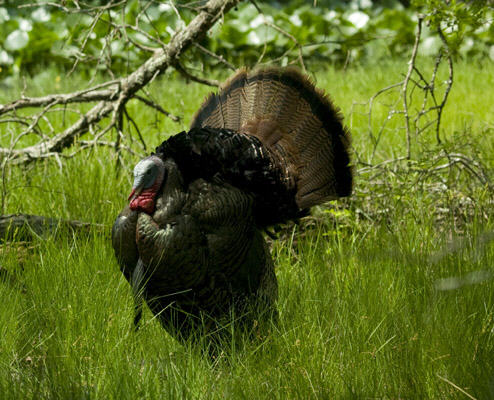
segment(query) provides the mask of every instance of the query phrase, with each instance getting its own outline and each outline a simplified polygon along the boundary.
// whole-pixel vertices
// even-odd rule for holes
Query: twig
[[[443,98],[437,112],[436,137],[438,143],[441,143],[440,136],[440,128],[441,118],[443,110],[448,98],[448,96],[453,84],[453,63],[449,46],[443,32],[439,26],[437,30],[440,38],[446,50],[447,56],[449,75],[447,82],[447,84]]]
[[[112,126],[116,127],[116,137],[114,149],[117,157],[115,169],[118,176],[120,163],[119,164],[120,156],[120,143],[123,138],[123,111],[125,107],[123,99],[121,99],[118,104],[114,111],[111,124]]]
[[[88,13],[96,11],[104,8],[105,10],[118,7],[127,3],[128,0],[124,0],[115,3],[111,2],[109,4],[102,6],[93,6],[83,9],[79,7],[76,1],[74,1],[77,8],[69,8],[64,6],[64,4],[60,4],[56,2],[47,2],[31,3],[17,6],[20,8],[34,7],[38,8],[39,7],[49,6],[58,8],[68,13],[77,13],[84,12]]]
[[[129,122],[133,125],[137,133],[143,147],[144,152],[145,151],[147,150],[147,146],[145,142],[137,124],[136,123],[129,114],[125,106],[123,109],[124,114]]]
[[[5,106],[0,106],[0,115],[14,111],[20,108],[47,106],[51,107],[60,104],[100,101],[74,123],[74,124],[60,133],[49,139],[44,139],[34,145],[19,149],[0,148],[0,156],[18,164],[30,162],[52,156],[72,146],[84,134],[105,117],[111,114],[110,128],[115,126],[117,116],[128,100],[135,96],[138,91],[151,82],[158,74],[163,73],[170,65],[177,65],[183,52],[209,30],[217,20],[226,12],[242,0],[209,0],[201,9],[198,15],[182,30],[175,34],[165,48],[156,50],[154,54],[139,68],[127,76],[113,81],[109,84],[115,87],[110,89],[99,89],[91,88],[81,92],[63,95],[51,95],[38,98],[22,98]],[[125,2],[107,4],[105,10]],[[206,80],[199,78],[202,82],[215,85],[217,82]],[[106,132],[110,129],[104,128],[101,132]]]
[[[80,145],[80,149],[84,149],[98,146],[105,147],[109,147],[114,148],[115,145],[114,142],[103,141],[101,140],[94,141],[89,141],[81,140],[78,144]],[[133,155],[137,155],[135,151],[130,147],[122,144],[120,144],[120,149],[128,152]],[[79,151],[75,151],[67,155],[63,154],[63,156],[67,158],[71,158],[75,156]]]
[[[82,44],[80,47],[80,51],[82,55],[84,51],[88,41],[90,37],[93,32],[96,25],[100,19],[101,15],[104,13],[104,9],[100,9],[96,14],[86,34]],[[69,77],[73,72],[77,66],[79,62],[79,58],[76,58],[72,67],[68,74]],[[114,1],[110,0],[110,5],[113,3],[113,2]]]
[[[178,62],[176,62],[174,66],[175,66],[176,70],[181,74],[187,79],[203,84],[214,87],[218,87],[220,86],[220,82],[218,80],[203,78],[195,76],[190,73]]]
[[[476,400],[476,398],[471,395],[463,389],[457,385],[446,378],[441,376],[438,374],[436,374],[437,377],[447,383],[453,387],[458,390],[470,399],[472,400]]]
[[[370,138],[374,145],[372,154],[371,159],[373,159],[375,155],[380,138],[380,137],[392,114],[396,112],[392,111],[388,112],[388,117],[383,124],[381,128],[377,138],[373,135],[372,122],[372,114],[374,102],[377,97],[386,92],[396,87],[402,86],[403,82],[400,82],[395,84],[390,85],[380,90],[371,97],[369,101],[368,123],[368,127]]]
[[[139,95],[135,95],[134,98],[142,102],[148,106],[158,111],[166,116],[175,122],[179,122],[181,121],[181,117],[177,116],[174,115],[164,109],[158,104],[151,100],[145,98]]]
[[[232,64],[225,60],[223,56],[218,55],[215,53],[202,46],[198,43],[194,43],[194,46],[200,50],[200,51],[209,56],[217,60],[223,64],[228,68],[233,71],[235,71],[236,67]]]
[[[408,93],[408,86],[414,67],[421,36],[422,26],[423,20],[423,16],[419,15],[417,25],[417,31],[415,37],[415,42],[413,48],[411,57],[409,61],[409,67],[405,78],[403,82],[402,94],[403,96],[403,104],[405,116],[406,137],[407,143],[407,159],[411,159],[411,144],[410,119],[409,114],[407,97]]]
[[[257,4],[255,0],[249,0],[251,4],[255,7],[258,12],[258,13],[262,14],[263,13],[259,6]]]
[[[75,220],[64,220],[34,215],[24,214],[9,214],[0,216],[0,240],[23,240],[48,233],[53,233],[57,231],[62,227],[68,228],[77,232],[88,232],[93,229],[100,232],[106,232],[108,228],[102,224],[98,224],[83,222]]]
[[[24,108],[31,108],[42,107],[53,103],[53,105],[75,103],[92,102],[104,100],[112,101],[120,89],[98,90],[107,86],[119,85],[121,80],[112,80],[96,86],[72,93],[64,94],[54,94],[35,98],[23,97],[11,103],[4,105],[0,105],[0,115]]]
[[[265,19],[264,23],[268,26],[274,29],[286,37],[293,41],[298,50],[298,59],[304,73],[308,73],[304,63],[303,56],[302,47],[298,40],[292,35],[281,28],[275,24],[271,22],[265,18]]]

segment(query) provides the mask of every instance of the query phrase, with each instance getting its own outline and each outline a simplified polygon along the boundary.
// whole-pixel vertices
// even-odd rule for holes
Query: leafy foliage
[[[466,5],[464,1],[453,0],[446,2],[439,0],[415,0],[414,4],[417,9],[425,14],[430,33],[440,30],[447,34],[450,50],[457,54],[471,56],[478,54],[488,55],[494,61],[494,26],[492,23],[494,16],[493,9],[488,5],[493,3],[489,0],[482,0],[470,2]]]
[[[225,16],[224,24],[214,28],[201,44],[235,65],[253,65],[260,61],[274,61],[282,65],[295,62],[301,56],[313,64],[370,60],[374,62],[408,53],[413,40],[417,10],[428,14],[430,27],[425,33],[422,49],[426,54],[439,46],[439,39],[436,34],[437,25],[443,27],[460,57],[489,56],[494,60],[494,28],[491,22],[494,17],[494,11],[486,7],[483,0],[467,6],[464,2],[453,2],[450,6],[439,0],[417,0],[414,8],[406,8],[397,0],[373,2],[367,0],[306,2],[295,0],[288,4],[272,1],[262,3],[259,10],[250,2],[241,3],[236,10]],[[54,63],[69,70],[75,63],[87,71],[94,69],[116,73],[132,70],[149,56],[142,48],[156,48],[165,43],[195,15],[183,2],[178,2],[176,8],[169,3],[148,3],[132,0],[125,3],[124,9],[114,8],[105,10],[97,20],[91,16],[91,5],[79,12],[67,12],[55,6],[19,7],[13,2],[0,8],[0,77],[21,72],[36,72],[45,65]],[[188,56],[188,64],[201,68],[205,65],[214,69],[216,61],[195,48]],[[135,25],[139,19],[139,29],[113,30],[116,24]],[[66,1],[65,6],[73,6],[76,2]]]

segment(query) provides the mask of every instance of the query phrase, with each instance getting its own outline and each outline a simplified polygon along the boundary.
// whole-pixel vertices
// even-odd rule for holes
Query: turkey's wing
[[[130,281],[133,272],[136,266],[139,256],[135,239],[138,213],[131,210],[127,205],[117,217],[112,228],[112,244],[117,259],[124,276]]]

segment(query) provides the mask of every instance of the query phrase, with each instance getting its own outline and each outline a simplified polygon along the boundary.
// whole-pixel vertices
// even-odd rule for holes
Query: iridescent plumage
[[[125,208],[117,218],[112,233],[113,246],[123,272],[132,285],[136,299],[144,299],[166,329],[176,336],[186,338],[200,326],[215,329],[232,314],[255,317],[257,313],[274,310],[277,297],[277,283],[272,260],[262,232],[268,226],[306,215],[310,207],[352,193],[352,172],[348,148],[350,138],[337,111],[326,96],[303,75],[294,69],[269,68],[252,72],[241,70],[225,83],[219,93],[210,95],[195,116],[189,132],[181,132],[161,144],[150,158],[161,162],[141,161],[136,168],[134,189],[145,190],[154,186],[145,178],[160,165],[162,179],[156,192],[151,193],[152,206],[139,207],[134,191],[134,206]]]

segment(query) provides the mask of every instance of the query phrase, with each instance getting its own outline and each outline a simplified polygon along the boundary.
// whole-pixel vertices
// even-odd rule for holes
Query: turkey
[[[142,299],[146,302],[163,327],[177,338],[186,339],[203,327],[209,332],[219,329],[232,315],[246,321],[264,312],[275,313],[278,288],[273,262],[263,234],[267,227],[306,216],[310,207],[350,194],[352,190],[352,170],[349,153],[350,134],[343,125],[339,112],[324,93],[314,87],[310,80],[294,68],[267,68],[254,71],[240,70],[227,80],[217,94],[210,94],[194,117],[189,131],[180,133],[163,142],[152,155],[140,161],[134,168],[134,182],[128,204],[117,217],[112,230],[112,243],[121,270],[131,285],[136,302],[135,324],[140,320]]]

